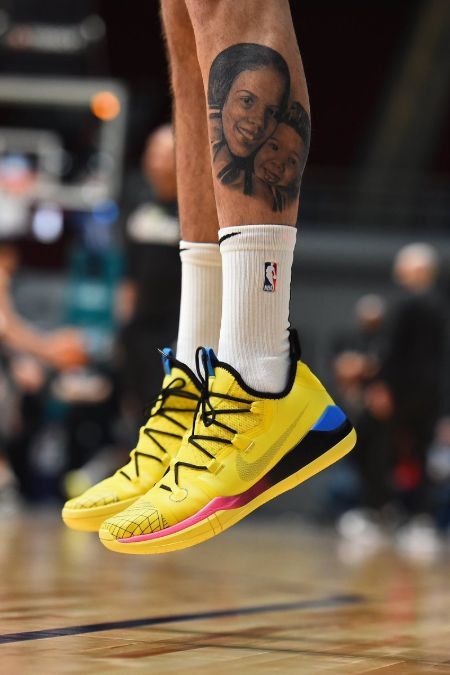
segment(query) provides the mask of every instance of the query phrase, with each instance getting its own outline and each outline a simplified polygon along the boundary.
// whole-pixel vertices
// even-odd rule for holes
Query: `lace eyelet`
[[[188,495],[188,491],[184,488],[179,488],[178,490],[174,491],[172,490],[171,494],[169,495],[169,499],[174,502],[180,502],[184,500]]]
[[[223,466],[216,458],[214,458],[206,465],[209,472],[215,475],[216,475],[222,470]]]

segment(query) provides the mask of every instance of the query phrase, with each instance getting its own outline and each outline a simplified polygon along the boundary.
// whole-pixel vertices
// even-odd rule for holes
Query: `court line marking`
[[[253,614],[272,613],[282,611],[335,608],[344,605],[358,604],[364,602],[365,598],[359,595],[346,594],[348,595],[336,595],[318,599],[307,600],[289,603],[280,603],[221,610],[151,617],[136,619],[80,625],[42,630],[27,631],[0,635],[0,645],[51,638],[80,635],[111,630],[134,628],[199,620],[244,616]]]

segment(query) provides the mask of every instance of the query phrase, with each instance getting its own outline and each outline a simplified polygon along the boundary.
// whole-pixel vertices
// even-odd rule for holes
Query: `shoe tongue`
[[[222,367],[220,362],[217,357],[212,348],[204,348],[204,365],[209,383],[208,387],[211,392],[229,393],[231,388],[239,396],[245,395],[245,393],[239,385],[235,378],[226,368]]]
[[[163,355],[161,356],[163,368],[166,376],[171,375],[172,369],[171,358],[174,358],[174,353],[172,349],[167,347],[161,350]]]
[[[203,350],[205,359],[204,363],[206,368],[206,375],[209,377],[215,377],[215,367],[218,362],[217,356],[215,354],[213,349],[209,347],[205,347]]]
[[[235,396],[241,399],[250,401],[255,399],[243,390],[234,376],[226,367],[217,361],[213,367],[214,375],[209,375],[208,388],[211,396],[210,400],[215,410],[240,408],[245,409],[249,407],[241,402],[237,403],[222,397],[214,397],[215,393],[225,395]],[[237,432],[244,432],[252,422],[252,415],[224,414],[217,416],[217,421],[226,424]],[[235,434],[222,430],[217,425],[205,426],[202,417],[198,414],[195,425],[195,434],[208,437],[218,436],[228,440]],[[179,460],[203,465],[205,461],[205,455],[191,444],[184,444],[180,451]],[[206,450],[214,455],[221,452],[226,447],[223,443],[208,439],[199,441]]]
[[[215,376],[209,379],[209,388],[212,393],[216,392],[224,394],[229,394],[244,398],[249,398],[249,396],[241,387],[233,375],[225,368],[219,364],[215,368]],[[215,404],[217,406],[217,398]],[[222,407],[226,407],[225,403]]]

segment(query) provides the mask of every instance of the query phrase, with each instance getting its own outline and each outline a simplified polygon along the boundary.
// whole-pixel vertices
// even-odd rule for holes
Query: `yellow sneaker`
[[[93,486],[77,497],[66,502],[62,512],[62,517],[66,525],[72,529],[88,531],[97,531],[105,519],[121,511],[132,504],[162,478],[171,460],[179,450],[183,436],[191,428],[200,393],[200,383],[188,367],[174,359],[171,350],[165,348],[163,359],[165,374],[161,391],[154,401],[148,421],[140,430],[137,446],[131,452],[129,462],[113,475]]]
[[[229,365],[218,362],[211,350],[202,349],[200,354],[208,381],[203,383],[201,402],[195,419],[192,436],[186,435],[179,452],[166,475],[132,506],[102,524],[99,534],[102,543],[110,550],[133,554],[148,554],[168,552],[197,544],[218,534],[239,521],[264,503],[310,478],[348,453],[355,446],[356,434],[345,414],[337,407],[320,382],[299,358],[298,340],[293,332],[291,336],[292,364],[287,388],[279,395],[258,393],[247,387],[238,373]]]

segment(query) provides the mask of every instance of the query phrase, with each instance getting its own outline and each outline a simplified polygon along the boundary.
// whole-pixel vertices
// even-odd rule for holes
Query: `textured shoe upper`
[[[112,476],[91,487],[78,497],[70,500],[65,504],[65,508],[74,509],[86,509],[104,506],[142,495],[147,490],[162,477],[172,459],[179,449],[183,436],[191,427],[199,396],[198,386],[185,370],[175,366],[164,378],[162,388],[151,409],[149,417],[145,425],[141,427],[137,444],[130,454],[130,461]]]
[[[102,527],[108,529],[117,539],[154,532],[175,524],[196,513],[215,498],[240,494],[263,477],[283,456],[299,442],[332,401],[321,384],[304,363],[298,360],[288,391],[279,396],[254,392],[246,387],[235,371],[224,364],[218,365],[203,392],[191,435],[185,436],[177,456],[171,462],[170,469],[158,483],[129,508],[104,523]]]

